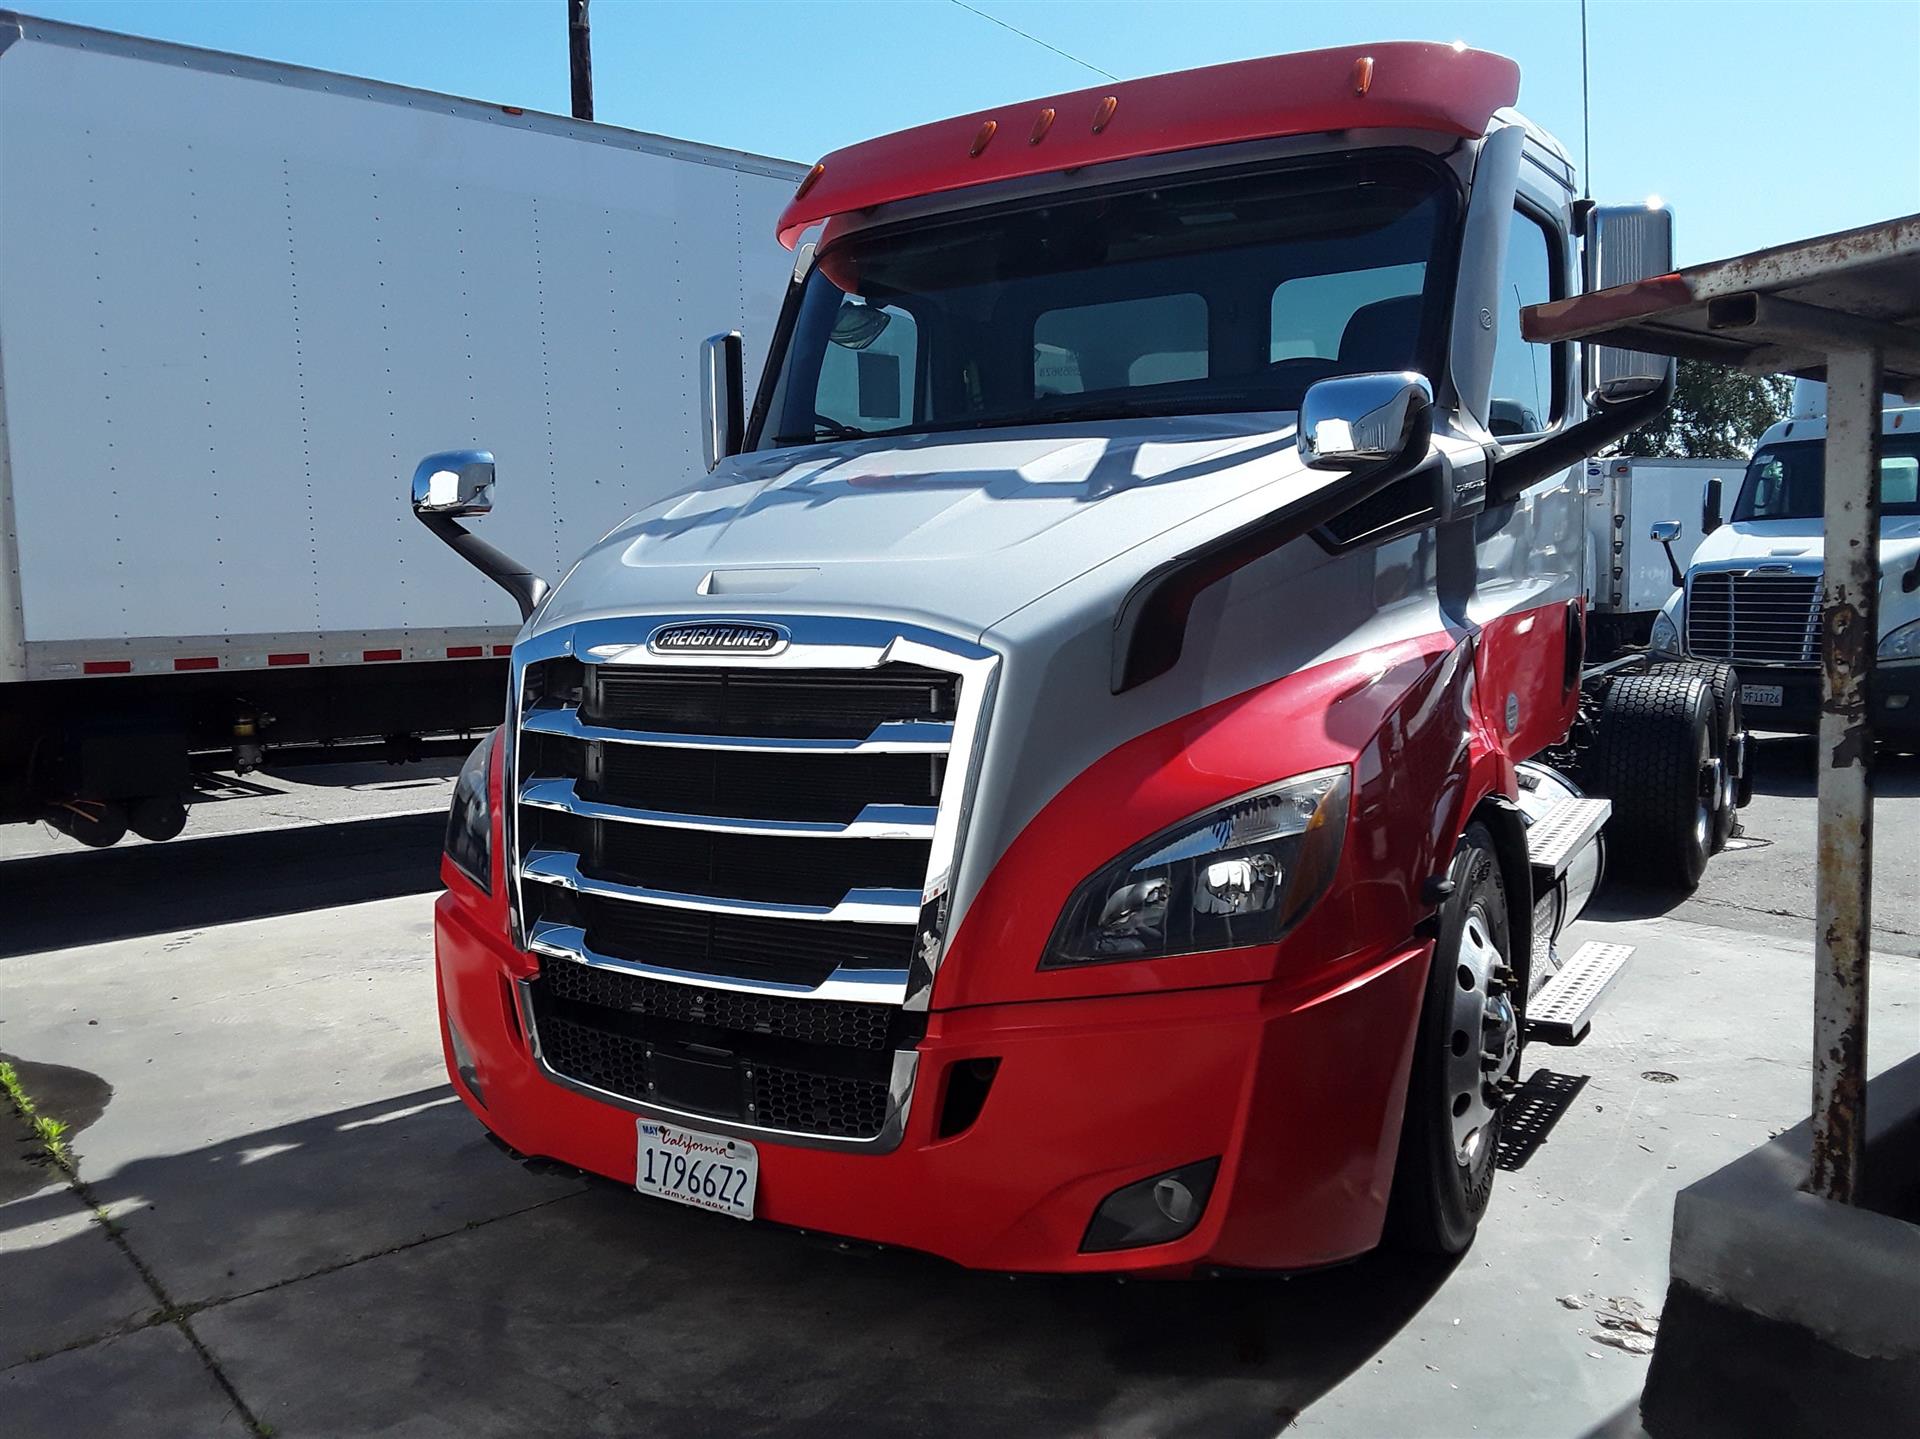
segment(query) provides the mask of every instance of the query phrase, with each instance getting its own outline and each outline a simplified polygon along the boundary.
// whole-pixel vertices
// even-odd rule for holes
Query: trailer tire
[[[178,796],[170,795],[147,796],[133,803],[128,812],[128,828],[138,836],[152,842],[163,842],[177,837],[184,829],[187,818],[186,807]]]
[[[1428,1254],[1457,1255],[1469,1248],[1491,1197],[1504,1099],[1519,1066],[1519,1019],[1513,985],[1509,898],[1493,834],[1477,820],[1468,827],[1447,870],[1454,887],[1438,913],[1439,927],[1416,1036],[1388,1217],[1388,1239],[1400,1248]]]
[[[1715,781],[1721,741],[1709,680],[1690,667],[1663,666],[1646,673],[1621,676],[1610,685],[1602,703],[1597,740],[1583,769],[1588,789],[1613,800],[1610,853],[1620,869],[1656,886],[1690,892],[1697,887],[1710,857],[1723,844],[1721,811],[1731,814],[1728,790]]]
[[[1718,741],[1715,755],[1723,767],[1723,789],[1716,815],[1713,850],[1717,854],[1723,850],[1736,825],[1738,810],[1750,802],[1752,782],[1742,745],[1743,719],[1737,675],[1732,665],[1725,662],[1693,661],[1684,667],[1703,677],[1711,690]]]

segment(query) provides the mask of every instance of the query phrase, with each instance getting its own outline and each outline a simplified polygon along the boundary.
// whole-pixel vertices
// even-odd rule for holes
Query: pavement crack
[[[130,1265],[159,1306],[147,1320],[97,1337],[93,1342],[163,1324],[173,1324],[251,1432],[262,1439],[271,1434],[240,1395],[228,1375],[190,1325],[190,1314],[175,1303],[154,1271],[133,1248],[123,1227],[115,1220],[79,1172],[76,1159],[63,1140],[69,1126],[54,1118],[41,1113],[11,1064],[0,1064],[0,1088],[20,1118],[31,1126],[52,1166],[62,1174],[67,1190],[88,1213]],[[66,1345],[53,1352],[67,1352],[83,1344]],[[38,1362],[30,1356],[25,1362]]]

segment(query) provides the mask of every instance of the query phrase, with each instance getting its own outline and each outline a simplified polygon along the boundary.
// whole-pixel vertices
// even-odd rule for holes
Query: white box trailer
[[[792,266],[771,232],[803,169],[774,159],[278,64],[112,35],[0,12],[0,819],[53,818],[102,843],[129,813],[142,833],[176,828],[190,750],[453,730],[490,725],[500,712],[507,649],[520,621],[510,600],[422,531],[398,500],[420,455],[486,438],[511,476],[488,535],[556,570],[621,519],[697,472],[696,350],[703,335],[737,326],[751,350],[770,333]]]
[[[1654,620],[1677,588],[1665,548],[1650,535],[1653,524],[1677,520],[1681,536],[1673,542],[1673,556],[1682,573],[1704,536],[1702,517],[1706,481],[1717,476],[1731,488],[1745,471],[1744,458],[1643,458],[1616,456],[1588,460],[1585,479],[1588,552],[1595,570],[1588,582],[1592,652],[1601,657],[1648,641]]]

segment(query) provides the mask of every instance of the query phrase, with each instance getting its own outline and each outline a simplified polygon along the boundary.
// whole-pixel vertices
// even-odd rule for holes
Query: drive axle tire
[[[117,805],[98,801],[76,800],[56,806],[47,813],[47,819],[58,829],[88,847],[105,848],[118,843],[127,833],[128,825],[126,813]]]
[[[1589,790],[1613,800],[1610,855],[1619,869],[1660,887],[1690,892],[1697,887],[1710,857],[1723,842],[1721,811],[1730,809],[1711,683],[1692,667],[1660,666],[1647,673],[1622,676],[1611,684],[1602,703],[1597,740],[1583,769]]]
[[[155,795],[136,801],[128,811],[128,827],[137,835],[149,841],[164,842],[178,836],[185,827],[187,816],[186,807],[176,795]]]
[[[1492,834],[1478,822],[1467,827],[1448,872],[1454,888],[1439,912],[1439,929],[1417,1032],[1389,1211],[1388,1237],[1401,1248],[1428,1254],[1457,1255],[1469,1248],[1491,1197],[1503,1105],[1518,1076],[1521,1016],[1512,967],[1509,900]]]
[[[1684,666],[1706,680],[1712,695],[1716,730],[1716,755],[1723,767],[1723,790],[1715,817],[1713,852],[1723,851],[1737,824],[1737,811],[1751,801],[1750,765],[1740,750],[1744,723],[1737,675],[1732,665],[1724,662],[1696,661]]]

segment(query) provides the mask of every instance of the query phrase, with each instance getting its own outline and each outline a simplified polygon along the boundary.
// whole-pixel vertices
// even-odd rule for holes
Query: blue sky
[[[1590,0],[1593,193],[1604,201],[1662,195],[1675,208],[1681,261],[1702,260],[1920,210],[1920,0]],[[610,123],[804,160],[864,136],[941,116],[1098,83],[1094,72],[944,0],[592,0],[597,117]],[[1459,39],[1513,56],[1523,68],[1521,107],[1581,155],[1579,0],[1427,0],[1419,4],[1341,0],[969,0],[976,8],[1121,78],[1288,50],[1396,38]],[[565,113],[568,93],[564,0],[7,0],[42,16]]]

